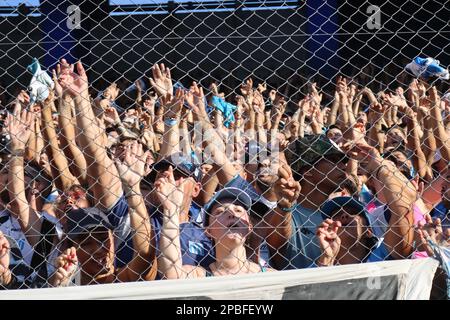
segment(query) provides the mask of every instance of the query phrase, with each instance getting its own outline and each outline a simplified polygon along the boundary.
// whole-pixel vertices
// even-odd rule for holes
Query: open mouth
[[[238,220],[235,221],[230,223],[229,223],[227,227],[228,228],[230,229],[239,228],[243,227],[242,223]]]

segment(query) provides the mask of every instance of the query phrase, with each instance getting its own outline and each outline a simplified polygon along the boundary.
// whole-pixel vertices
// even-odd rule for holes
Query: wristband
[[[278,206],[277,207],[284,212],[290,212],[294,210],[297,204],[296,203],[291,206],[292,207],[285,208]]]
[[[177,120],[172,118],[170,119],[168,119],[164,120],[164,124],[170,127],[172,127],[176,125],[177,125]]]

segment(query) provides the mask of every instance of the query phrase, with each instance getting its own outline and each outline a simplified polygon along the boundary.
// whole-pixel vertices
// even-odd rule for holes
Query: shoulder
[[[200,278],[205,277],[207,276],[207,272],[204,268],[200,266],[184,265],[183,264],[183,269],[187,274],[187,278]]]

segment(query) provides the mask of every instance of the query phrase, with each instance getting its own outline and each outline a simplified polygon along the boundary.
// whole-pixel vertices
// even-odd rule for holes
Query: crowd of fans
[[[162,64],[153,66],[148,87],[140,79],[125,93],[114,82],[93,96],[86,72],[81,62],[71,65],[63,58],[53,72],[54,86],[44,101],[32,103],[26,91],[22,91],[8,103],[2,100],[0,195],[0,288],[17,289],[232,275],[433,256],[428,240],[444,246],[450,245],[449,211],[450,207],[450,95],[423,80],[413,79],[395,89],[376,92],[349,79],[337,77],[330,103],[322,103],[323,94],[314,82],[292,109],[292,99],[264,83],[256,84],[249,78],[232,94],[225,95],[214,82],[205,87],[195,82],[186,87],[172,80],[170,69]]]

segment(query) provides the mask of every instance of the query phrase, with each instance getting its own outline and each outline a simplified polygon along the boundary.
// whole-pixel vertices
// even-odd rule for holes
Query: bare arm
[[[88,91],[88,81],[86,73],[81,63],[77,63],[78,75],[70,71],[70,67],[64,59],[61,62],[62,73],[59,78],[59,82],[65,91],[71,95],[75,104],[75,108],[77,125],[80,130],[79,141],[80,146],[86,156],[88,172],[93,188],[94,197],[102,208],[107,209],[112,207],[123,193],[122,187],[117,170],[113,162],[108,156],[105,147],[103,143],[105,136],[104,130],[100,128],[92,108]]]
[[[193,110],[195,120],[200,124],[203,131],[203,142],[206,143],[205,152],[208,155],[212,158],[214,165],[218,170],[217,175],[219,182],[223,185],[225,184],[236,176],[237,172],[232,163],[227,157],[225,153],[225,146],[222,140],[208,118],[203,101],[203,89],[194,83],[190,91],[186,96],[186,100]]]
[[[266,239],[272,257],[272,261],[275,267],[279,269],[285,264],[285,248],[292,234],[292,210],[296,202],[300,192],[300,184],[293,179],[291,169],[286,163],[281,163],[279,170],[279,178],[276,182],[273,187],[277,197],[277,208],[269,212],[264,218],[264,220],[269,227]]]
[[[384,238],[384,242],[392,258],[397,259],[402,259],[408,257],[413,251],[414,232],[413,219],[413,206],[416,200],[417,193],[414,186],[397,168],[392,162],[383,159],[375,148],[363,143],[357,143],[354,148],[355,152],[350,155],[358,154],[356,160],[361,161],[365,159],[370,159],[366,167],[366,169],[373,178],[378,180],[383,188],[378,192],[382,192],[388,206],[391,212],[391,217],[389,221],[389,226]]]
[[[116,165],[120,175],[127,196],[127,200],[129,208],[130,222],[132,230],[133,250],[134,254],[132,260],[123,268],[117,271],[118,279],[122,281],[136,281],[144,279],[153,280],[156,275],[154,242],[152,246],[151,244],[154,240],[154,236],[152,237],[151,227],[147,210],[141,194],[140,186],[140,182],[145,173],[146,160],[147,154],[143,153],[142,144],[135,142],[126,147],[125,151],[121,158],[115,160]]]
[[[60,138],[62,145],[67,146],[63,150],[71,163],[74,163],[73,172],[80,182],[85,183],[87,178],[87,167],[86,160],[82,152],[76,143],[76,139],[75,120],[72,115],[72,109],[73,103],[72,99],[68,100],[60,99],[59,108],[59,124],[61,129],[61,133]]]
[[[178,185],[173,176],[173,169],[171,166],[167,176],[159,178],[155,183],[155,189],[163,207],[163,224],[161,230],[159,246],[161,253],[158,258],[158,272],[166,279],[182,279],[190,277],[196,277],[200,276],[195,268],[191,266],[184,266],[182,263],[182,258],[180,240],[180,229],[179,214],[181,210],[183,195],[182,188]],[[179,183],[185,183],[184,181]]]
[[[41,221],[37,212],[31,208],[26,196],[25,189],[24,164],[24,160],[23,156],[25,151],[25,147],[30,135],[30,127],[34,121],[34,115],[24,110],[21,115],[17,112],[13,115],[8,114],[7,121],[7,131],[11,137],[11,152],[13,155],[9,163],[8,180],[7,188],[11,200],[10,207],[10,211],[14,217],[16,217],[28,241],[32,246],[36,245],[40,238]]]
[[[384,153],[384,145],[385,135],[382,131],[382,115],[384,110],[380,103],[374,104],[376,105],[371,105],[368,118],[369,123],[373,123],[369,130],[368,135],[368,144],[378,149],[380,153]]]
[[[164,109],[164,130],[163,139],[159,155],[158,160],[160,160],[172,154],[180,151],[180,134],[179,130],[181,109],[184,101],[184,94],[182,90],[178,89],[173,99],[169,99],[169,95],[161,98]]]
[[[450,161],[450,140],[445,128],[444,123],[442,117],[440,106],[440,98],[435,87],[431,87],[429,91],[430,91],[430,98],[431,102],[430,115],[433,121],[434,133],[436,140],[437,147],[441,154],[442,158],[448,164]]]
[[[47,99],[43,103],[42,115],[44,126],[44,136],[46,140],[47,150],[52,170],[52,174],[55,178],[55,183],[58,189],[62,191],[66,190],[75,184],[79,184],[78,180],[73,176],[69,169],[68,161],[59,146],[56,132],[52,116],[53,94],[51,93]]]
[[[407,143],[408,149],[413,152],[413,164],[420,177],[428,181],[430,181],[432,178],[431,170],[429,170],[425,155],[422,150],[421,146],[421,142],[417,128],[419,124],[411,109],[410,109],[412,113],[409,113],[407,123],[408,134],[407,137]]]

